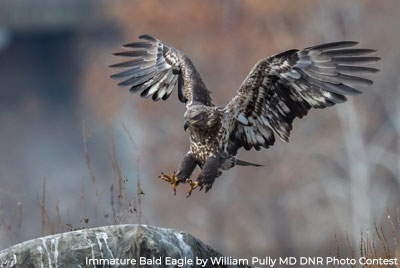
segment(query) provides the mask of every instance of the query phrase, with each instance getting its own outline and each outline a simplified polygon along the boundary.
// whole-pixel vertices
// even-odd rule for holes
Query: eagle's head
[[[189,127],[203,128],[209,126],[211,126],[213,121],[214,121],[214,111],[215,109],[213,107],[207,106],[200,104],[194,104],[196,105],[191,105],[187,107],[187,110],[184,115],[184,128],[185,132]]]

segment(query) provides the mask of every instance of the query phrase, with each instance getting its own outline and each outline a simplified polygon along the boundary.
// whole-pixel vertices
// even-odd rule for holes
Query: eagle
[[[110,77],[114,79],[122,79],[117,86],[128,87],[131,93],[139,93],[142,98],[150,98],[154,101],[167,100],[176,87],[179,101],[186,105],[184,116],[184,131],[188,130],[190,137],[190,147],[180,164],[178,171],[170,175],[163,173],[158,177],[171,184],[175,195],[177,185],[181,183],[189,183],[188,197],[196,187],[208,193],[217,177],[221,175],[223,170],[227,170],[237,165],[258,167],[260,165],[237,159],[236,154],[242,147],[246,150],[268,148],[274,144],[276,136],[288,143],[294,118],[304,118],[311,108],[321,109],[345,102],[346,97],[361,94],[359,86],[370,86],[373,82],[363,76],[375,73],[380,70],[365,65],[376,62],[381,59],[370,55],[377,50],[358,48],[353,48],[359,43],[354,41],[343,41],[326,43],[299,50],[293,49],[259,60],[254,66],[237,91],[235,96],[224,106],[217,106],[213,104],[209,91],[189,57],[177,49],[154,37],[145,34],[139,36],[138,41],[124,45],[125,51],[112,54],[129,59],[109,66],[113,68],[125,68]],[[201,171],[196,180],[191,180],[191,174],[198,165]]]

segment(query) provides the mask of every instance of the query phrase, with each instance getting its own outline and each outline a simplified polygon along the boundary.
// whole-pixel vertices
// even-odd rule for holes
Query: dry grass
[[[91,161],[88,149],[87,140],[87,138],[86,123],[84,119],[82,122],[82,133],[83,141],[85,156],[86,163],[93,185],[95,182],[95,176],[91,166]]]
[[[42,185],[42,200],[40,204],[41,216],[41,222],[42,230],[41,228],[42,234],[42,236],[44,236],[46,232],[45,230],[46,225],[45,224],[45,216],[47,215],[46,212],[45,208],[46,200],[46,180],[44,177]]]
[[[17,228],[17,232],[20,232],[22,223],[23,216],[22,211],[22,203],[20,202],[18,202],[18,213]]]
[[[351,258],[355,259],[363,257],[367,259],[391,259],[395,258],[400,259],[399,252],[398,236],[400,233],[400,209],[397,209],[394,218],[392,213],[388,207],[386,210],[387,221],[386,221],[379,225],[375,221],[374,226],[374,232],[370,233],[369,231],[361,232],[358,257],[356,255],[356,248],[351,243],[347,234],[347,246],[351,253]],[[364,265],[363,267],[373,268],[390,267],[400,267],[395,265]],[[336,257],[340,259],[339,244],[335,235],[336,246],[337,252]],[[353,265],[350,267],[360,267],[357,265]],[[340,265],[332,267],[341,267]],[[391,230],[388,233],[387,229]],[[377,245],[376,241],[379,241]]]
[[[56,233],[63,228],[59,228],[59,222],[61,222],[60,218],[53,220],[49,215],[46,209],[46,201],[47,203],[46,194],[46,178],[43,178],[42,185],[42,191],[41,198],[38,194],[36,203],[38,206],[40,210],[41,218],[41,235],[43,236]],[[58,214],[59,212],[58,204],[57,202],[56,209],[56,213],[58,210]],[[21,219],[21,223],[22,225],[22,221]],[[22,219],[22,214],[21,217]],[[59,215],[57,216],[60,217]]]
[[[124,190],[125,192],[124,186],[127,181],[127,178],[123,178],[122,174],[117,158],[116,153],[115,142],[115,138],[113,133],[111,131],[111,141],[112,151],[111,158],[113,171],[116,173],[118,181],[118,210],[121,210],[122,205],[122,201],[124,198]],[[114,189],[114,187],[112,184],[112,189]]]
[[[126,193],[126,186],[129,181],[123,174],[118,161],[114,134],[111,135],[111,151],[110,155],[111,165],[114,175],[108,191],[99,188],[91,163],[91,159],[89,151],[86,124],[84,120],[82,123],[82,137],[84,148],[85,161],[90,177],[91,187],[96,191],[86,191],[84,182],[83,180],[79,195],[82,203],[82,207],[89,204],[89,200],[95,200],[95,205],[89,208],[94,216],[94,220],[87,216],[82,217],[79,221],[69,220],[68,210],[64,209],[58,200],[54,208],[49,207],[46,191],[47,191],[47,178],[43,178],[41,190],[41,194],[37,194],[36,203],[40,212],[40,234],[38,231],[38,236],[44,236],[67,231],[71,231],[85,229],[91,227],[96,227],[96,219],[98,216],[98,211],[102,211],[102,216],[107,220],[111,220],[109,224],[135,223],[142,224],[143,218],[147,221],[143,216],[142,209],[142,197],[144,193],[141,185],[139,168],[137,174],[136,193]],[[3,215],[5,210],[0,206],[0,228],[4,228],[6,232],[15,238],[20,237],[21,228],[23,221],[23,207],[21,202],[17,202],[17,219],[6,219]],[[134,139],[124,124],[123,127],[133,148],[136,149]],[[109,206],[105,206],[101,205],[102,198],[109,192]],[[137,156],[137,167],[139,165],[141,157]],[[129,199],[129,195],[132,195]]]

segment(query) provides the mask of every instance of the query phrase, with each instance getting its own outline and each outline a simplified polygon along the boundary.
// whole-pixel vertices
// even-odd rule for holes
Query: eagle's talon
[[[212,184],[206,184],[205,191],[206,194],[212,187]]]
[[[193,182],[192,180],[188,179],[186,179],[186,183],[188,183],[190,187],[188,193],[189,194],[185,197],[187,198],[191,196],[192,191],[198,187],[198,182],[196,181]]]
[[[163,172],[161,172],[161,176],[159,176],[159,178],[171,184],[172,186],[173,192],[174,190],[174,195],[176,195],[176,188],[179,182],[178,176],[177,178],[175,171],[171,176],[168,175]]]

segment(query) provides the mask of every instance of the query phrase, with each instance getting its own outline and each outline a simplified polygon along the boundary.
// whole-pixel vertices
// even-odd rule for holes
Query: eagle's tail
[[[236,165],[245,166],[253,166],[258,167],[263,166],[263,165],[252,163],[237,159],[236,160]]]

